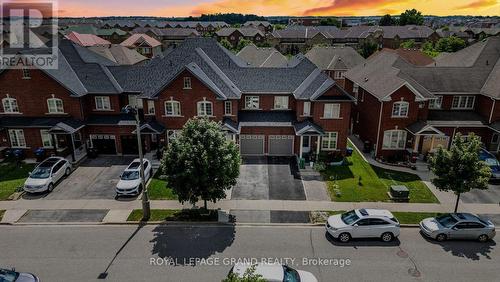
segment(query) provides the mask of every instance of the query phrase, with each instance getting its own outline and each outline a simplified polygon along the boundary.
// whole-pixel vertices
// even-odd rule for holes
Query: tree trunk
[[[457,213],[458,206],[460,197],[460,193],[458,193],[457,196],[455,207],[454,212]]]

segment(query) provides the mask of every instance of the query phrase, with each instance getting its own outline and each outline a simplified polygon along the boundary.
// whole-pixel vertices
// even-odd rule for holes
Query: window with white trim
[[[155,107],[154,100],[147,100],[147,114],[150,115],[154,115],[155,113]]]
[[[42,146],[46,148],[53,148],[53,145],[52,140],[53,142],[52,135],[48,133],[50,132],[47,130],[40,130],[41,138],[42,142]]]
[[[224,104],[224,114],[227,115],[232,115],[232,102],[230,101],[225,101]]]
[[[401,102],[395,102],[393,105],[392,113],[392,117],[407,117],[408,115],[409,103],[404,101],[399,101]]]
[[[452,105],[452,109],[473,109],[474,107],[475,96],[454,96],[453,98]]]
[[[246,96],[245,99],[245,109],[259,109],[259,96]]]
[[[323,118],[328,119],[332,119],[341,117],[340,116],[340,104],[336,104],[329,103],[325,104],[324,105],[324,109]]]
[[[22,148],[26,147],[26,143],[24,135],[24,131],[21,129],[12,129],[8,131],[12,147],[22,147]]]
[[[2,101],[3,109],[4,113],[19,113],[19,110],[16,98],[8,97],[7,98],[3,98]]]
[[[289,100],[288,98],[290,97],[286,96],[275,96],[274,99],[274,109],[288,109]]]
[[[186,89],[192,89],[191,77],[184,77],[183,80],[183,88]]]
[[[31,79],[30,70],[26,68],[23,68],[22,71],[22,79]]]
[[[128,95],[128,99],[129,105],[135,108],[139,109],[143,109],[143,106],[142,99],[137,97],[139,96],[137,95]]]
[[[336,132],[325,132],[325,134],[322,138],[322,141],[321,139],[322,147],[321,145],[322,150],[336,150],[337,148],[337,141],[338,133]]]
[[[211,116],[213,115],[212,106],[212,102],[208,101],[201,101],[197,103],[197,115],[200,116]]]
[[[48,112],[51,113],[64,113],[63,103],[62,99],[56,98],[49,98],[48,100],[47,98]]]
[[[310,116],[311,114],[311,110],[310,112],[311,106],[311,102],[307,101],[305,101],[303,107],[303,116]]]
[[[96,96],[95,99],[96,110],[103,110],[103,111],[107,110],[111,110],[110,102],[110,98],[107,96]]]
[[[181,114],[181,107],[180,102],[174,100],[170,100],[165,102],[165,115],[168,116],[180,116]]]
[[[442,107],[442,102],[443,96],[436,96],[436,98],[432,99],[429,100],[429,109],[441,109]]]
[[[383,145],[383,149],[391,149],[398,150],[405,149],[406,144],[407,132],[404,130],[389,130],[384,132]]]

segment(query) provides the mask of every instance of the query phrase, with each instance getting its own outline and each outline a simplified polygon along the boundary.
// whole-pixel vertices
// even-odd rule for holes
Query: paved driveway
[[[481,203],[496,204],[500,204],[500,185],[493,185],[489,184],[489,189],[485,190],[473,190],[470,192],[462,194],[460,198],[461,198],[462,202],[467,203]]]
[[[121,173],[133,159],[133,157],[105,156],[107,157],[99,157],[95,159],[88,159],[81,164],[69,177],[61,181],[55,188],[52,193],[50,193],[44,198],[51,200],[78,199],[114,199],[115,195],[115,187]]]
[[[264,157],[248,157],[243,160],[243,164],[240,167],[240,176],[236,185],[232,190],[231,199],[262,200],[304,200],[306,199],[302,182],[300,179],[295,179],[293,175],[293,166],[290,166],[290,158]]]

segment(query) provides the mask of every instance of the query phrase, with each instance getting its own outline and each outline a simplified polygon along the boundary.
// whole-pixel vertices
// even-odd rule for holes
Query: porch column
[[[317,156],[319,156],[320,150],[321,137],[322,136],[318,135],[317,142]]]
[[[435,137],[436,136],[432,135],[431,140],[431,150],[435,149],[434,148],[434,145]]]
[[[74,137],[73,133],[70,134],[71,138],[72,150],[71,149],[72,162],[75,162],[76,160],[75,152],[76,150],[75,151]]]
[[[303,152],[303,137],[301,134],[300,139],[300,143],[299,154],[299,158],[302,158]]]
[[[57,148],[57,141],[55,135],[56,134],[51,134],[52,142],[54,150],[54,155],[56,156],[58,155]]]
[[[418,135],[415,135],[414,150],[413,148],[414,152],[414,153],[418,153],[418,149],[420,138],[422,136]]]

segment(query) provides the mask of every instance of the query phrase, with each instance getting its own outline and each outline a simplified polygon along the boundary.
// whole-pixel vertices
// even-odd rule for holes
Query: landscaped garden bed
[[[415,203],[438,203],[437,199],[425,184],[421,180],[417,175],[410,173],[384,169],[373,166],[366,162],[357,150],[354,150],[351,156],[347,156],[343,166],[327,166],[322,172],[323,177],[327,182],[327,186],[332,200],[342,202],[389,202],[390,200],[388,193],[390,185],[403,185],[409,188],[410,193],[410,197],[409,201]],[[353,146],[350,142],[348,146]]]
[[[173,209],[151,209],[151,216],[149,221],[168,221],[191,222],[216,222],[218,219],[218,210],[190,209],[185,209],[181,210]],[[127,220],[128,221],[140,221],[143,214],[141,209],[137,209],[132,211]]]

